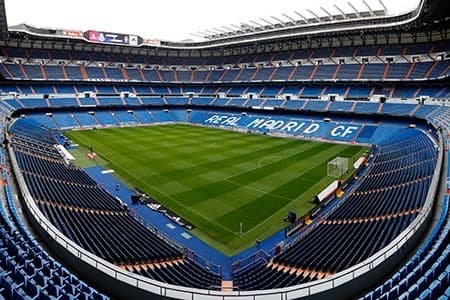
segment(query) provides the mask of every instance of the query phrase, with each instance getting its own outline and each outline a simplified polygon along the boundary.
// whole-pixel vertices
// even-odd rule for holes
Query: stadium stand
[[[131,269],[138,265],[137,269],[148,266],[141,274],[174,284],[183,284],[187,270],[194,268],[193,264],[182,258],[182,253],[163,241],[130,215],[127,212],[126,208],[100,187],[81,170],[65,163],[53,146],[56,142],[49,131],[41,129],[34,124],[26,120],[20,120],[14,124],[12,142],[16,151],[17,159],[31,193],[37,204],[46,217],[67,236],[93,253],[107,260]],[[200,288],[216,288],[220,286],[219,277],[202,269],[203,275],[185,283]],[[155,266],[161,271],[156,273],[151,272]]]
[[[230,82],[237,81],[244,82],[261,81],[330,80],[379,80],[386,79],[407,80],[430,79],[445,77],[449,75],[448,60],[434,60],[442,52],[434,52],[429,50],[449,47],[447,43],[441,43],[431,44],[427,43],[421,45],[405,45],[394,50],[389,46],[380,46],[376,53],[364,53],[361,48],[351,51],[347,49],[334,50],[349,56],[341,56],[344,62],[353,60],[352,52],[357,52],[360,59],[376,60],[376,62],[365,65],[351,63],[347,64],[306,64],[299,66],[280,66],[276,68],[263,67],[243,69],[220,69],[224,67],[217,64],[215,69],[209,71],[196,69],[192,70],[162,69],[155,70],[145,69],[141,70],[139,65],[135,68],[128,66],[125,73],[122,68],[113,66],[105,67],[101,66],[67,65],[63,66],[47,65],[39,65],[27,59],[23,52],[4,49],[10,62],[3,62],[0,71],[6,79],[60,79],[83,80],[131,80],[154,82],[191,82],[191,78],[205,79],[194,82]],[[315,51],[313,56],[302,55],[298,52],[284,54],[289,57],[294,55],[295,59],[308,59],[312,62],[314,59],[327,58],[328,52]],[[409,63],[409,59],[423,51],[429,52],[422,52],[433,56],[427,60]],[[379,61],[377,54],[380,50],[382,56],[395,56],[403,58],[392,63]],[[129,57],[115,57],[108,57],[106,61],[121,64],[131,61]],[[230,57],[226,64],[238,65],[238,63],[244,63],[242,57]],[[413,46],[416,52],[410,54],[406,51]],[[166,61],[170,65],[178,65],[175,57],[172,62]],[[93,58],[84,58],[84,63],[88,64]],[[71,53],[72,56],[76,56],[80,53]],[[126,71],[127,78],[123,78]]]
[[[450,164],[442,165],[447,161],[450,129],[449,89],[450,61],[448,54],[450,43],[443,33],[448,26],[445,1],[421,0],[418,8],[396,19],[383,15],[369,21],[364,16],[375,17],[375,11],[353,16],[341,24],[337,18],[330,33],[326,20],[306,21],[295,28],[273,26],[272,30],[212,38],[197,50],[189,44],[162,41],[159,47],[115,45],[114,51],[99,42],[95,47],[83,39],[52,38],[52,32],[23,25],[13,28],[9,42],[0,41],[0,110],[3,148],[0,152],[3,184],[0,194],[0,295],[7,299],[108,299],[53,259],[32,236],[19,215],[10,184],[16,179],[22,207],[49,244],[64,244],[64,253],[89,262],[110,284],[90,279],[90,284],[123,299],[125,294],[115,294],[121,287],[128,297],[162,296],[193,299],[258,298],[290,299],[305,296],[331,298],[343,295],[365,299],[447,299],[450,295],[448,196]],[[371,156],[362,171],[346,183],[344,195],[329,198],[307,224],[267,252],[258,249],[246,259],[239,257],[217,272],[208,262],[200,263],[196,254],[137,217],[125,204],[81,169],[66,161],[55,148],[62,130],[161,124],[184,123],[339,143],[372,145]],[[414,248],[418,236],[424,232],[433,216],[433,204],[440,209],[439,216],[426,240]],[[438,193],[441,166],[447,173],[445,192]],[[323,33],[304,36],[305,25],[325,29]],[[298,37],[270,36],[285,30],[297,31]],[[371,277],[373,266],[384,269],[383,275]],[[338,34],[345,24],[355,31],[345,29],[345,39]],[[249,46],[247,36],[255,38],[254,46]],[[401,251],[415,251],[411,258]]]
[[[447,299],[450,295],[449,291],[450,281],[448,264],[450,257],[450,251],[448,241],[450,237],[450,228],[448,220],[448,204],[449,198],[447,195],[444,199],[440,217],[437,224],[430,235],[413,257],[398,271],[382,285],[367,294],[363,299],[375,299],[386,298],[408,299],[412,298],[429,299]]]
[[[3,185],[1,194],[2,198],[0,206],[0,236],[2,247],[0,263],[1,275],[1,288],[0,295],[6,299],[49,299],[60,298],[73,299],[77,298],[90,299],[108,299],[108,298],[89,286],[56,261],[40,246],[38,242],[31,234],[22,220],[22,216],[18,212],[10,187],[7,183],[11,180],[10,175],[6,167],[6,160],[3,151],[0,151],[0,157],[2,169],[2,175]],[[7,206],[4,205],[6,200]]]
[[[387,171],[385,166],[381,163],[377,174],[369,174],[374,177],[382,176],[387,179],[380,182],[381,186],[372,186],[371,190],[379,189],[383,192],[387,192],[390,197],[395,197],[395,195],[402,194],[403,190],[401,189],[397,192],[392,192],[385,186],[382,184],[397,184],[395,180],[389,180],[389,177],[384,177],[388,174],[391,175],[393,179],[398,178],[399,182],[405,183],[406,182],[413,182],[416,180],[415,184],[411,188],[408,184],[403,187],[410,191],[407,195],[416,194],[418,190],[427,191],[426,187],[422,186],[422,184],[429,185],[429,180],[423,180],[417,181],[418,180],[413,176],[422,176],[419,178],[423,178],[430,175],[429,174],[433,169],[432,165],[434,160],[431,158],[429,159],[425,157],[419,156],[414,152],[408,156],[420,158],[424,165],[412,162],[408,159],[404,158],[406,163],[411,163],[413,167],[418,168],[419,171],[409,175],[406,173],[400,177],[396,174],[401,171],[403,172],[410,169],[402,164],[395,165],[397,169],[393,171]],[[61,167],[65,167],[65,165],[61,163],[57,164],[58,168],[53,163],[49,163],[46,159],[45,164],[49,164],[51,166],[42,167],[42,162],[40,162],[38,158],[22,153],[23,151],[16,150],[19,163],[24,171],[27,182],[31,181],[35,182],[37,177],[42,177],[39,181],[46,182],[45,186],[49,187],[49,181],[55,177],[61,179],[57,174],[62,174],[62,177],[66,176],[66,172],[64,171],[60,173],[58,172],[53,172],[50,174],[51,170],[55,169],[56,170]],[[401,206],[392,205],[392,203],[387,202],[386,206],[379,203],[373,203],[377,205],[379,215],[392,214],[397,215],[406,211],[412,211],[416,209],[420,209],[420,205],[424,203],[411,202],[411,196],[408,201],[398,201],[405,206]],[[45,205],[40,202],[40,207],[48,214],[50,219],[55,218],[59,218],[70,219],[75,220],[73,216],[66,214],[70,212],[58,210],[54,205]],[[371,218],[372,216],[366,214],[369,213],[376,213],[377,209],[369,206],[366,206],[362,211],[358,210],[351,210],[357,215],[345,215],[347,214],[341,215],[337,214],[332,216],[343,219],[347,218],[351,219],[352,217],[361,218]],[[288,279],[283,277],[274,281],[274,285],[272,288],[274,288],[278,286],[282,286],[288,282],[295,283],[306,282],[312,279],[310,278],[301,278],[301,280],[297,277],[293,278],[291,275]],[[418,148],[422,149],[425,147],[420,143],[426,142],[427,138],[422,135],[421,139],[419,138],[421,135],[418,135],[414,138],[419,140],[412,142],[405,136],[399,136],[398,139],[406,144],[410,143],[417,146]],[[245,275],[239,274],[241,275],[236,275],[236,284],[243,284],[240,288],[245,289],[244,287],[251,288],[253,283],[249,283],[247,279],[243,279],[241,277],[246,278]],[[410,214],[403,217],[398,217],[397,221],[405,219],[406,224],[410,222],[414,215],[414,213]],[[55,187],[60,186],[56,189],[63,191],[65,185],[64,182],[55,182],[50,185]],[[157,120],[172,121],[174,118],[164,119],[160,115],[166,115],[162,112],[156,112],[157,119]],[[262,278],[266,278],[260,274],[252,277],[257,277],[261,279],[262,284],[268,288],[271,288],[272,285],[265,285],[268,283]],[[58,205],[73,205],[70,201],[79,201],[79,199],[72,199],[68,198],[63,200],[70,203],[58,203]],[[102,124],[108,124],[108,118],[112,118],[112,115],[109,111],[108,115],[111,116],[107,118],[101,117],[100,119]],[[31,163],[28,161],[33,161],[33,165],[35,168],[33,172],[30,172],[25,166]],[[38,189],[33,187],[37,184],[35,183],[28,184],[31,188],[32,194],[35,194]],[[401,115],[405,113],[405,111],[401,110],[392,109],[394,114]],[[150,112],[150,113],[142,111],[136,111],[136,115],[154,114],[155,112]],[[315,107],[314,100],[312,103],[313,105],[312,109],[322,110],[324,106]],[[358,201],[354,200],[350,197],[350,200],[348,200],[349,206],[352,206],[351,203],[359,203]],[[209,282],[209,286],[218,286],[217,277],[215,283]],[[388,160],[388,165],[389,167],[393,166],[392,160]],[[89,184],[89,182],[78,182],[79,185],[84,185]],[[401,228],[405,228],[405,225],[400,222],[399,227],[401,232]],[[428,146],[424,149],[435,149],[430,146],[429,139],[428,142]],[[70,175],[71,181],[79,177],[74,175],[74,176]],[[277,278],[273,272],[270,272],[272,280],[273,278]],[[14,139],[19,138],[20,140],[20,135],[15,134]],[[401,153],[404,153],[406,148],[410,148],[405,146],[404,146]],[[90,206],[84,208],[89,208],[102,209],[99,207],[88,207]],[[251,269],[250,274],[254,274],[256,271]],[[74,233],[70,234],[68,232],[68,235],[74,238]],[[194,121],[197,119],[193,116],[190,121]],[[264,270],[268,267],[262,268],[260,264],[258,267]],[[26,146],[19,144],[20,149]],[[353,197],[358,197],[359,194],[355,193]],[[35,196],[33,197],[40,200],[40,196]],[[157,275],[152,275],[152,278],[158,278]],[[183,114],[178,118],[183,120]],[[92,220],[85,219],[87,220],[84,222],[91,222]],[[425,163],[432,163],[426,167]],[[368,229],[364,228],[360,230],[371,230],[370,228]],[[149,122],[154,122],[154,119],[150,119]],[[422,191],[422,200],[425,195]],[[183,101],[180,105],[187,104]],[[79,170],[75,169],[76,172],[82,172]],[[323,273],[318,273],[322,275],[318,275],[323,277]],[[231,99],[226,99],[228,103]],[[378,199],[375,195],[373,199]],[[196,286],[193,282],[191,286]],[[346,107],[349,108],[349,105],[346,104]],[[57,199],[51,196],[50,196],[52,199]],[[78,219],[82,216],[79,216],[75,219]],[[336,105],[335,103],[331,103],[329,104]],[[420,113],[420,111],[418,110],[415,112]],[[114,115],[118,115],[117,111]],[[114,210],[114,208],[110,208],[108,209]],[[330,222],[334,222],[333,218]],[[79,244],[83,242],[79,240]],[[167,279],[159,279],[164,281]],[[397,209],[393,212],[392,209]],[[343,236],[347,235],[344,232]],[[396,107],[394,104],[393,106],[395,109]],[[388,238],[385,242],[389,241]],[[76,128],[76,124],[73,124]],[[389,159],[393,159],[391,156]],[[86,197],[87,200],[90,197]],[[247,282],[247,286],[244,282]],[[64,179],[67,181],[68,178]],[[47,193],[51,192],[49,190]],[[77,206],[81,205],[79,204],[79,202]],[[83,209],[83,204],[81,206]],[[387,106],[392,105],[388,104]],[[34,149],[35,147],[31,147]],[[140,272],[142,273],[142,269]],[[313,276],[317,276],[316,274]],[[410,111],[411,109],[407,110]],[[35,173],[40,172],[42,173]],[[28,164],[25,163],[28,162]],[[98,196],[95,197],[98,198]],[[129,254],[126,255],[129,256]],[[255,286],[252,287],[255,288]]]
[[[239,272],[236,276],[237,285],[242,289],[271,289],[292,284],[297,284],[319,279],[341,271],[366,259],[391,242],[415,217],[424,203],[436,161],[436,154],[432,143],[424,134],[408,131],[401,135],[397,136],[379,146],[375,157],[371,163],[372,166],[362,178],[359,185],[339,207],[327,216],[323,216],[317,226],[295,244],[266,264],[260,264],[249,270]],[[328,241],[322,244],[318,241]]]

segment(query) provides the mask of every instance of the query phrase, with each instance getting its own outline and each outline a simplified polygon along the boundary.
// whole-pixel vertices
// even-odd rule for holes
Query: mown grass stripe
[[[176,195],[175,197],[187,199],[183,202],[187,205],[194,205],[200,202],[207,201],[210,197],[214,197],[224,193],[228,193],[239,188],[239,187],[261,179],[272,174],[273,172],[282,170],[294,161],[297,160],[307,160],[312,154],[317,153],[329,148],[332,144],[311,144],[309,148],[303,148],[300,151],[280,160],[258,168],[253,169],[237,175],[226,178],[226,179],[210,183],[198,188]]]
[[[326,168],[321,160],[310,160],[314,162],[310,167],[308,172],[303,173],[299,172],[297,176],[293,176],[289,181],[281,185],[260,197],[255,198],[252,202],[248,203],[244,206],[239,207],[239,211],[248,213],[245,217],[247,225],[247,229],[251,229],[259,224],[261,218],[265,219],[273,214],[270,212],[275,212],[286,206],[288,204],[313,186],[315,182],[326,176]],[[235,216],[239,213],[236,211],[232,211],[216,220],[220,224],[222,224],[232,230],[236,230],[236,223]],[[259,217],[255,217],[250,213],[258,209],[257,207],[262,205],[269,209],[265,209]],[[339,152],[339,155],[347,150],[345,149]],[[272,196],[277,194],[277,197]]]

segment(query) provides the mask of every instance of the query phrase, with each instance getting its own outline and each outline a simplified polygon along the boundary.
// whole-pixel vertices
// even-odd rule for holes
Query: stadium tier
[[[364,100],[377,99],[381,97],[388,97],[399,100],[416,99],[422,98],[431,100],[436,99],[443,100],[447,99],[450,92],[446,86],[426,87],[401,86],[401,84],[385,87],[381,90],[372,85],[354,86],[338,86],[324,85],[292,86],[288,85],[272,86],[249,85],[236,87],[232,86],[225,86],[214,88],[203,86],[194,90],[184,85],[176,88],[165,86],[147,86],[116,84],[112,86],[102,87],[98,85],[63,85],[59,84],[51,85],[46,84],[34,85],[23,84],[5,85],[0,85],[0,91],[6,94],[16,94],[20,97],[32,99],[38,99],[34,102],[40,102],[40,106],[47,106],[96,105],[100,101],[113,105],[125,104],[132,105],[140,105],[148,96],[181,96],[196,95],[200,97],[215,97],[219,94],[235,97],[258,97],[264,99],[280,99],[288,97],[292,99],[332,99]],[[23,107],[28,104],[16,100],[8,100],[13,106]],[[108,89],[105,95],[95,92],[101,89]],[[49,93],[49,89],[55,91]],[[49,99],[45,100],[48,94]]]
[[[137,45],[92,43],[81,30],[71,37],[57,35],[64,30],[48,30],[22,25],[10,28],[9,39],[0,41],[0,140],[4,146],[0,151],[2,185],[0,196],[0,298],[13,299],[225,299],[437,299],[450,299],[450,237],[449,206],[450,184],[448,153],[450,138],[450,47],[445,0],[421,0],[417,9],[393,17],[374,9],[361,13],[299,21],[295,25],[282,24],[207,37],[207,42],[159,42],[156,46],[136,36]]]
[[[42,248],[27,228],[22,219],[22,215],[18,211],[13,195],[12,190],[7,184],[2,189],[2,196],[6,202],[6,206],[2,200],[0,211],[0,236],[2,247],[0,265],[2,271],[1,276],[1,296],[6,299],[24,299],[28,298],[41,299],[49,299],[58,298],[73,299],[77,298],[88,299],[108,299],[82,281],[59,263]],[[10,173],[4,168],[2,168],[2,180],[5,182],[10,180]],[[2,166],[5,166],[6,159],[3,151],[0,151],[0,158]]]
[[[431,299],[445,299],[450,297],[450,279],[449,275],[450,249],[449,250],[450,227],[448,221],[448,205],[449,197],[445,196],[443,203],[443,207],[437,224],[434,228],[431,234],[411,259],[398,271],[394,275],[381,285],[363,297],[366,299],[378,299],[384,297],[402,299],[410,298]]]
[[[103,190],[84,173],[77,169],[66,165],[61,157],[56,159],[59,155],[57,151],[52,145],[56,142],[51,140],[51,136],[47,136],[49,143],[39,139],[48,133],[37,128],[35,134],[22,134],[20,128],[27,125],[17,124],[18,129],[14,128],[12,141],[15,146],[19,165],[32,195],[41,209],[55,225],[67,235],[73,237],[77,242],[84,241],[83,245],[98,255],[119,264],[127,264],[136,260],[141,262],[179,258],[182,254],[168,246],[160,248],[152,233],[132,218],[128,219],[124,209],[119,203]],[[96,243],[92,245],[86,244],[91,240],[103,239],[94,232],[82,231],[84,221],[86,228],[99,228],[99,232],[103,232],[108,238],[104,240],[107,244],[98,249],[94,248]],[[118,233],[114,231],[107,232],[108,228],[117,228],[111,225],[116,222],[127,224],[123,227],[128,228],[129,232]],[[65,228],[68,224],[63,220],[72,220],[73,227]],[[38,156],[33,156],[34,149],[40,149]],[[128,244],[130,248],[122,248]],[[92,233],[92,238],[88,235]]]
[[[433,145],[426,137],[409,132],[398,136],[382,144],[377,150],[377,154],[372,163],[373,167],[362,177],[360,185],[352,192],[347,200],[332,213],[326,217],[307,235],[283,253],[277,256],[267,264],[260,264],[251,269],[237,274],[236,279],[238,286],[244,289],[270,289],[303,283],[313,280],[320,279],[343,270],[362,261],[387,245],[403,230],[413,221],[423,204],[430,181],[433,172],[436,155]],[[403,175],[398,177],[399,169]],[[323,244],[319,241],[328,241]]]
[[[449,61],[445,55],[445,49],[448,49],[448,41],[439,43],[427,43],[420,45],[405,45],[401,47],[378,46],[372,54],[364,52],[362,48],[338,48],[326,51],[315,50],[285,53],[283,60],[263,60],[273,58],[262,55],[227,57],[226,61],[216,60],[210,61],[206,59],[199,64],[198,60],[188,61],[189,57],[182,62],[175,58],[171,62],[169,57],[162,62],[143,63],[146,58],[109,56],[107,53],[100,61],[95,53],[80,56],[76,51],[68,54],[74,59],[62,59],[50,51],[44,53],[28,50],[17,51],[13,48],[0,49],[3,56],[0,72],[6,79],[56,80],[107,81],[205,83],[218,82],[249,82],[292,81],[387,80],[426,80],[449,77]],[[35,61],[46,55],[45,63]]]
[[[106,81],[161,82],[196,83],[213,82],[273,82],[296,81],[375,80],[404,80],[411,81],[444,78],[449,76],[449,60],[437,60],[413,63],[408,62],[394,63],[385,63],[380,61],[369,64],[333,64],[329,65],[315,64],[297,66],[293,67],[285,66],[244,69],[194,70],[153,70],[112,67],[85,67],[49,65],[23,65],[15,63],[2,63],[1,74],[6,78],[20,80],[26,79],[39,80],[87,80]],[[71,71],[63,71],[63,67]]]

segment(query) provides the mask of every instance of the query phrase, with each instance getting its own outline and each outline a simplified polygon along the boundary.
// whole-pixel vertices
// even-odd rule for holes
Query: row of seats
[[[238,288],[253,289],[264,289],[270,276],[276,287],[279,282],[289,282],[294,283],[323,278],[346,269],[361,262],[389,244],[393,240],[414,220],[424,203],[434,170],[437,159],[437,155],[432,142],[427,136],[420,131],[414,130],[405,130],[403,134],[395,136],[382,144],[376,149],[376,153],[367,170],[359,181],[357,186],[345,199],[341,201],[336,209],[319,220],[309,232],[279,255],[275,256],[268,264],[257,265],[246,270],[237,272],[235,278],[236,284],[244,284]],[[405,162],[407,167],[397,166],[396,161]],[[384,168],[376,168],[384,162],[391,162]],[[424,157],[429,165],[425,169],[422,162]],[[422,151],[426,152],[426,156],[416,155]],[[382,174],[382,178],[387,180],[379,180],[376,176]],[[402,178],[401,182],[394,181],[396,177]],[[355,195],[361,196],[355,201]]]
[[[450,60],[441,60],[436,62],[410,63],[406,62],[387,64],[382,63],[366,64],[357,63],[340,65],[336,64],[326,65],[309,65],[293,66],[240,68],[232,69],[197,70],[169,70],[113,67],[44,65],[5,63],[0,65],[0,73],[7,79],[70,80],[103,80],[122,81],[127,80],[147,82],[168,82],[199,83],[224,82],[293,81],[346,80],[364,79],[369,80],[379,80],[390,79],[401,80],[434,79],[449,75],[448,70]]]
[[[19,151],[18,151],[16,156],[20,168],[24,171],[32,172],[37,175],[49,178],[57,179],[61,180],[70,181],[74,183],[86,185],[96,185],[95,181],[94,181],[85,173],[79,168],[57,160],[46,159],[41,157]]]
[[[450,216],[449,204],[450,197],[448,192],[450,188],[449,174],[450,170],[450,161],[447,165],[443,167],[447,169],[447,194],[442,201],[442,207],[438,221],[424,243],[420,247],[416,252],[413,257],[406,262],[402,267],[383,283],[365,294],[361,299],[437,299],[442,300],[450,298]],[[450,115],[447,107],[441,107],[433,109],[427,109],[424,107],[416,111],[416,115],[426,119],[442,131],[444,138],[445,147],[449,147],[450,121]]]
[[[38,243],[31,235],[17,212],[11,191],[8,185],[4,185],[2,194],[5,195],[7,199],[2,199],[0,203],[0,296],[4,299],[106,299],[108,298],[90,287],[57,262],[46,252],[42,248]],[[2,168],[2,177],[5,182],[9,179],[9,174],[6,168]],[[2,152],[0,151],[1,166],[5,166],[5,158]],[[3,204],[5,200],[7,201],[8,207],[8,214],[6,208]]]
[[[145,101],[134,98],[117,99],[111,100],[104,96],[99,100],[92,98],[76,98],[69,95],[78,93],[93,92],[99,95],[117,95],[123,92],[144,95],[163,95],[174,96],[189,93],[200,95],[215,95],[222,93],[232,97],[239,97],[244,94],[253,93],[263,98],[273,98],[279,95],[288,94],[294,97],[316,99],[322,96],[333,95],[338,95],[348,99],[367,99],[373,95],[384,95],[388,97],[407,99],[423,96],[434,98],[446,99],[450,94],[450,89],[444,86],[419,87],[415,86],[404,87],[400,86],[375,87],[370,85],[354,86],[332,86],[328,84],[308,86],[260,85],[231,86],[225,85],[213,87],[207,85],[193,86],[176,86],[144,85],[124,85],[119,83],[109,84],[47,84],[43,83],[34,85],[22,84],[5,85],[0,83],[0,93],[15,93],[22,95],[46,94],[51,95],[57,95],[56,99],[51,96],[48,100],[40,99],[41,106],[62,107],[87,105],[98,105],[98,101],[104,102],[113,101],[119,104],[138,105]],[[25,103],[12,101],[10,104],[16,108],[26,106],[27,99]]]
[[[202,65],[233,65],[239,63],[253,63],[307,59],[347,57],[358,56],[385,56],[406,55],[440,53],[448,50],[448,42],[438,42],[436,43],[419,43],[400,45],[394,45],[354,47],[341,47],[310,49],[303,49],[292,51],[256,54],[203,57],[168,57],[150,56],[134,54],[126,54],[99,52],[59,50],[51,49],[27,49],[11,47],[5,48],[0,48],[0,52],[7,58],[23,58],[30,59],[34,58],[38,59],[78,61],[90,61],[144,64],[161,65],[197,66]]]
[[[179,284],[183,282],[189,287],[208,288],[212,286],[220,286],[221,277],[192,263],[187,259],[183,259],[183,254],[180,249],[162,240],[150,229],[129,214],[126,208],[121,205],[108,193],[96,184],[81,170],[64,162],[61,157],[56,158],[53,146],[56,142],[51,132],[42,128],[36,128],[36,123],[28,119],[19,119],[11,129],[12,135],[11,142],[14,148],[24,178],[34,200],[46,218],[66,236],[88,251],[104,259],[130,270],[140,270],[141,265],[165,265],[158,273],[161,277],[147,273],[148,277],[174,284]],[[187,270],[195,270],[199,277],[194,281],[189,281],[186,276]],[[32,139],[34,134],[39,134],[36,140]],[[51,174],[53,167],[56,171]],[[38,153],[33,151],[38,148]]]
[[[427,239],[408,262],[383,283],[367,293],[363,298],[364,300],[381,299],[385,300],[392,299],[450,299],[450,231],[449,212],[448,208],[449,202],[449,196],[446,196],[443,201],[441,213],[437,224]]]
[[[283,287],[296,285],[309,282],[315,279],[313,275],[306,274],[306,275],[301,274],[297,275],[297,272],[284,271],[276,266],[269,265],[263,260],[258,260],[250,269],[234,274],[233,285],[242,290],[267,289],[283,288]]]
[[[115,211],[119,212],[125,209],[116,201],[112,201],[109,195],[103,190],[95,186],[90,186],[75,184],[69,181],[55,180],[50,179],[30,173],[24,173],[25,181],[34,199],[38,201],[41,200],[52,199],[52,203],[55,205],[62,206],[68,205],[82,209],[92,209],[106,211]]]
[[[206,288],[212,290],[220,290],[221,286],[221,277],[208,271],[186,260],[181,260],[168,263],[156,264],[152,265],[135,267],[131,268],[132,272],[157,280],[163,282],[184,286],[198,288]]]
[[[311,110],[346,111],[350,112],[362,110],[362,112],[368,112],[365,108],[365,104],[373,105],[376,113],[380,105],[379,103],[344,101],[337,101],[329,103],[324,100],[280,100],[260,98],[256,99],[232,98],[195,97],[191,99],[184,97],[155,97],[142,96],[134,98],[124,98],[125,105],[133,106],[150,105],[156,106],[169,105],[174,106],[197,105],[203,106],[207,105],[214,106],[245,107],[251,108],[257,106],[284,107],[282,108]],[[64,107],[64,102],[58,103],[58,99],[54,99],[52,106],[40,99],[27,98],[25,99],[14,99],[6,98],[3,103],[13,109],[24,108],[29,108]],[[387,114],[406,115],[411,112],[415,105],[409,105],[388,103],[386,106],[381,106],[382,112]],[[117,103],[113,104],[108,101],[104,103],[104,98],[99,97],[95,99],[91,98],[93,102],[93,106],[101,106],[122,105],[120,97],[116,97]],[[80,99],[80,104],[74,105],[68,107],[83,107],[84,100]],[[402,106],[401,111],[396,110],[398,106]]]
[[[171,110],[167,112],[160,110],[154,110],[138,109],[140,110],[135,110],[131,113],[126,110],[102,111],[104,110],[96,111],[94,115],[86,112],[63,113],[65,112],[54,113],[51,117],[47,115],[33,115],[33,119],[35,119],[49,129],[64,129],[82,127],[87,128],[109,126],[129,125],[148,124],[166,122],[183,122],[187,115],[186,110]]]
[[[83,247],[96,255],[116,264],[121,265],[130,265],[148,262],[156,262],[176,259],[181,257],[181,253],[160,240],[139,222],[125,213],[104,213],[100,211],[82,210],[72,209],[63,207],[55,206],[48,202],[40,203],[41,210],[51,222],[67,236]]]

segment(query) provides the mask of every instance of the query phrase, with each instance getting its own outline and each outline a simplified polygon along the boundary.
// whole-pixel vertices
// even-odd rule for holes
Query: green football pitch
[[[137,187],[177,214],[190,221],[196,228],[191,232],[226,255],[232,255],[254,244],[256,239],[263,240],[287,225],[283,220],[289,211],[294,211],[301,217],[314,206],[309,201],[336,178],[327,177],[327,163],[337,156],[348,157],[351,162],[360,157],[367,148],[357,146],[317,142],[250,134],[186,125],[161,125],[159,126],[118,128],[97,130],[65,132],[67,136],[82,147],[74,153],[78,162],[84,166],[95,163],[86,160],[84,149],[91,147],[100,157],[96,163],[100,163],[105,168],[113,169],[118,177],[131,187]]]

